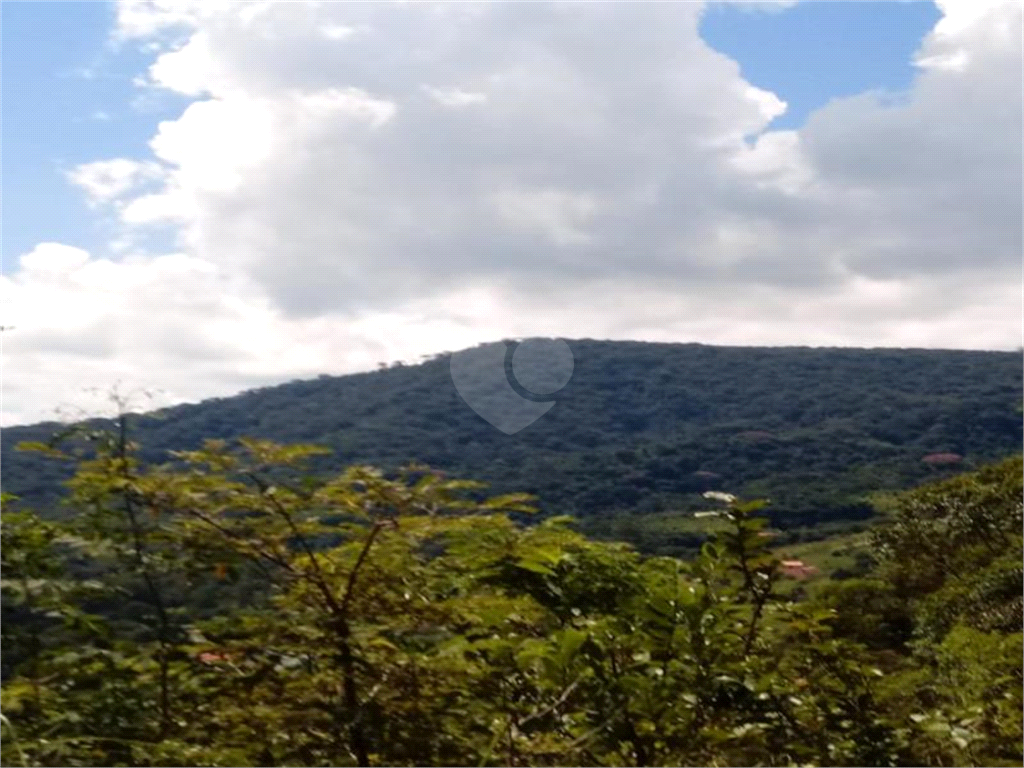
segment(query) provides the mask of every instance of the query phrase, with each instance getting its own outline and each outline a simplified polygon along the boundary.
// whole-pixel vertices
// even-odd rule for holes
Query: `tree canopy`
[[[571,381],[556,396],[556,405],[535,423],[511,437],[496,430],[462,402],[452,383],[447,356],[365,374],[300,381],[140,416],[135,427],[146,461],[165,462],[169,451],[197,449],[207,438],[232,440],[243,436],[328,446],[332,453],[317,458],[311,469],[325,477],[351,464],[370,464],[391,472],[415,460],[452,474],[486,481],[496,493],[531,492],[543,513],[575,515],[590,534],[630,541],[646,552],[668,554],[695,553],[704,537],[658,524],[657,514],[699,510],[702,491],[720,489],[772,501],[765,513],[775,526],[791,531],[809,527],[824,532],[862,522],[873,514],[865,497],[872,492],[902,489],[977,467],[1019,451],[1023,434],[1017,409],[1024,394],[1019,354],[944,350],[765,348],[570,340],[576,364]],[[60,515],[61,483],[72,469],[13,449],[18,442],[49,440],[57,425],[6,428],[1,436],[5,487],[50,520]]]
[[[1019,765],[1021,761],[1021,462],[1018,458],[903,495],[874,532],[874,564],[864,577],[791,590],[765,530],[764,504],[717,492],[703,496],[704,518],[717,521],[714,535],[691,560],[642,556],[627,545],[589,541],[563,515],[521,526],[533,507],[523,494],[487,495],[480,486],[413,464],[394,474],[355,464],[328,477],[304,470],[323,449],[254,439],[212,440],[153,465],[129,438],[123,416],[116,430],[91,432],[92,453],[76,462],[69,495],[76,514],[59,523],[8,509],[3,516],[3,764],[33,765]],[[36,444],[35,449],[59,460],[61,448]]]

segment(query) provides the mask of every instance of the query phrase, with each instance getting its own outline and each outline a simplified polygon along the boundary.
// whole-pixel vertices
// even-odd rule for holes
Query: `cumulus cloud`
[[[343,323],[325,318],[297,320],[284,317],[263,296],[261,291],[207,261],[181,253],[113,260],[93,257],[81,249],[45,242],[20,258],[19,269],[0,279],[0,300],[7,316],[17,319],[12,330],[5,337],[5,419],[12,423],[58,417],[63,409],[72,414],[83,401],[93,403],[92,390],[103,392],[114,385],[155,390],[158,405],[228,393],[286,378],[371,368],[379,361],[415,355],[417,342],[429,344],[425,336],[450,330],[440,326],[419,326],[414,320],[381,317],[382,328],[367,320]],[[388,336],[399,328],[411,341],[393,348]]]
[[[942,0],[943,19],[920,44],[915,82],[906,94],[869,93],[832,101],[797,130],[767,131],[785,100],[744,79],[736,63],[701,40],[699,3],[461,4],[201,2],[146,1],[119,4],[117,37],[156,53],[142,80],[146,89],[173,91],[193,100],[178,118],[160,123],[150,143],[151,157],[101,159],[71,173],[95,205],[111,205],[126,229],[173,225],[179,256],[127,256],[118,261],[40,246],[3,285],[12,297],[7,403],[25,415],[58,398],[58,384],[41,385],[61,365],[73,380],[147,379],[188,399],[300,375],[370,368],[378,360],[413,357],[504,336],[533,334],[716,342],[1011,347],[1020,341],[1021,6],[1016,3]],[[34,315],[44,297],[84,313],[75,321]],[[82,276],[98,274],[113,282],[102,288]]]

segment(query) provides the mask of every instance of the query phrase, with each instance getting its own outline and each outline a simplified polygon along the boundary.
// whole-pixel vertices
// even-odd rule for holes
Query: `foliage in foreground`
[[[3,518],[3,764],[16,765],[749,765],[1019,764],[1021,759],[1020,460],[911,494],[878,537],[879,566],[868,578],[832,583],[811,598],[779,595],[780,573],[757,515],[760,506],[719,495],[717,512],[727,524],[693,561],[640,557],[626,546],[587,541],[562,517],[524,527],[513,520],[530,510],[525,496],[484,497],[479,486],[412,467],[397,477],[355,466],[327,482],[303,481],[301,466],[318,449],[245,440],[234,446],[214,441],[159,468],[139,464],[121,423],[119,434],[95,434],[96,456],[80,463],[70,489],[78,514],[67,524],[45,523],[30,513],[5,511]]]

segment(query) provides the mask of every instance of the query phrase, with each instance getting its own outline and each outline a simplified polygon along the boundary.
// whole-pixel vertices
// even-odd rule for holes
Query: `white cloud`
[[[586,230],[587,224],[594,216],[598,207],[592,196],[545,189],[527,191],[513,190],[497,193],[490,198],[501,220],[515,228],[537,231],[558,246],[582,245],[592,239]]]
[[[698,3],[478,4],[151,2],[119,5],[119,38],[158,47],[144,85],[194,99],[178,118],[161,123],[150,143],[152,156],[87,163],[72,174],[94,202],[112,203],[127,230],[172,224],[182,256],[103,259],[41,245],[3,285],[10,297],[6,405],[18,419],[68,397],[75,384],[130,379],[191,399],[299,375],[353,370],[509,335],[535,334],[712,342],[1013,347],[1020,343],[1021,5],[942,1],[943,19],[922,42],[914,85],[896,100],[874,92],[837,100],[814,113],[800,130],[766,131],[786,102],[743,78],[737,64],[700,40]],[[46,320],[41,306],[67,308]]]
[[[213,91],[220,91],[230,86],[230,75],[221,71],[215,51],[211,50],[211,42],[208,33],[197,32],[181,47],[161,54],[149,69],[149,78],[154,84],[187,96],[204,96]],[[144,79],[140,84],[146,84]]]
[[[163,174],[159,164],[151,161],[140,161],[123,158],[88,162],[78,166],[68,173],[68,180],[83,189],[88,203],[93,206],[117,201],[145,181],[159,179]]]
[[[139,38],[156,34],[177,27],[187,29],[204,16],[204,7],[209,13],[223,12],[231,2],[208,0],[119,0],[117,7],[117,17],[116,36],[121,39]],[[242,1],[235,4],[240,8],[245,6]]]
[[[40,243],[30,252],[20,257],[19,263],[23,270],[29,273],[44,274],[61,273],[79,267],[88,261],[88,253],[82,249],[57,243]]]
[[[340,24],[328,24],[321,29],[321,34],[328,39],[333,40],[342,40],[346,39],[355,33],[355,28]]]
[[[487,97],[485,93],[463,91],[457,88],[440,89],[425,85],[423,88],[432,98],[440,104],[447,107],[461,107],[474,104],[481,104],[487,102]]]

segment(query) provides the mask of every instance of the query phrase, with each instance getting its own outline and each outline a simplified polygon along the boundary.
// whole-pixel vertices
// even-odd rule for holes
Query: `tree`
[[[326,478],[307,472],[323,449],[258,440],[210,441],[157,466],[140,460],[123,423],[114,433],[93,433],[70,486],[78,515],[60,526],[26,513],[3,514],[4,619],[5,664],[2,762],[23,765],[667,765],[766,764],[860,765],[1020,762],[1020,632],[1005,623],[1014,603],[1004,585],[1020,547],[1012,465],[924,489],[898,501],[889,527],[877,533],[881,565],[861,583],[808,598],[778,590],[781,569],[763,530],[762,504],[711,491],[716,530],[693,560],[641,556],[625,545],[589,541],[563,516],[523,525],[534,508],[524,495],[487,496],[479,483],[455,480],[416,464],[393,474],[358,465]],[[875,616],[890,616],[893,603],[906,608],[910,631],[873,643],[851,613],[850,599],[864,595]],[[941,564],[921,577],[911,569],[937,555]],[[966,580],[955,576],[957,564],[979,572]]]

